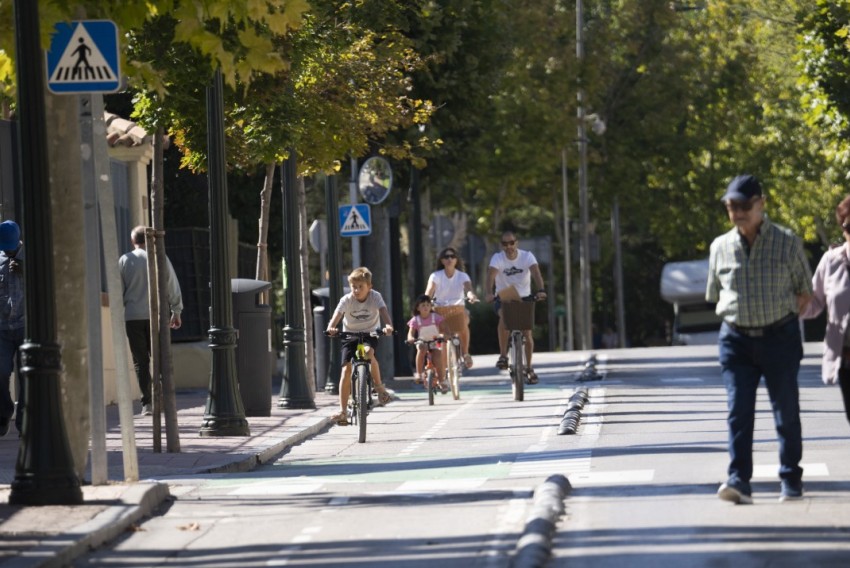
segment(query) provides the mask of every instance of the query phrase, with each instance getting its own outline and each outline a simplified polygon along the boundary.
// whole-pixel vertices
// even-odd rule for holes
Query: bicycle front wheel
[[[457,401],[459,398],[459,382],[460,374],[458,365],[459,363],[457,348],[454,344],[449,344],[447,350],[447,356],[446,369],[453,397]]]
[[[357,386],[357,397],[358,399],[356,407],[357,411],[357,421],[359,429],[359,435],[358,442],[363,444],[366,440],[366,432],[368,408],[370,395],[369,388],[370,378],[367,364],[356,365],[355,370]]]
[[[510,353],[511,357],[511,369],[512,389],[513,399],[516,401],[524,401],[524,378],[525,370],[523,364],[523,344],[521,332],[516,333],[512,332]]]

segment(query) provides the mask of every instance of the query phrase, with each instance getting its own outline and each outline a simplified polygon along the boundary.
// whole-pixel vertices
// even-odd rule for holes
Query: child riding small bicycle
[[[344,331],[354,332],[373,331],[384,321],[384,334],[392,334],[393,330],[390,316],[385,303],[380,293],[372,289],[372,273],[365,267],[353,269],[348,278],[351,292],[342,297],[326,329],[327,333],[332,336],[338,333],[337,326],[342,320]],[[351,388],[352,359],[358,342],[357,338],[342,341],[342,368],[339,388],[340,400],[340,412],[332,418],[340,425],[348,425],[347,409]],[[363,341],[367,344],[366,354],[370,361],[370,371],[378,397],[379,405],[386,405],[391,399],[382,382],[378,363],[374,354],[377,344],[377,338],[367,336]]]
[[[434,340],[442,337],[442,329],[443,317],[433,311],[431,296],[421,294],[414,303],[413,316],[407,323],[409,329],[407,339],[408,343],[414,343],[417,338],[428,343],[417,345],[416,366],[416,373],[415,382],[418,384],[423,382],[425,375],[425,365],[426,351],[430,353],[431,359],[437,371],[437,379],[440,390],[445,394],[449,389],[444,379],[445,375],[441,348]]]

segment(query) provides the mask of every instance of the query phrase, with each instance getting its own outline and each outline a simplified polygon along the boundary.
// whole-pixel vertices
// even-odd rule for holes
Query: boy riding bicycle
[[[372,274],[365,266],[353,270],[347,278],[352,292],[343,296],[338,304],[326,330],[329,336],[338,335],[337,325],[342,321],[343,331],[356,332],[367,332],[376,330],[384,321],[384,334],[391,334],[393,330],[391,319],[385,303],[380,293],[372,289]],[[339,388],[340,400],[340,412],[332,417],[338,425],[348,425],[346,412],[351,389],[351,364],[359,339],[353,338],[342,341],[342,368]],[[374,353],[377,346],[377,337],[366,337],[362,339],[366,346],[366,355],[370,360],[370,371],[378,397],[378,403],[383,406],[391,400],[382,382],[379,367]]]
[[[407,323],[409,329],[407,339],[408,343],[414,343],[417,338],[428,343],[417,345],[416,366],[416,383],[422,383],[425,375],[424,371],[425,365],[426,351],[430,351],[431,359],[437,371],[437,383],[442,393],[449,391],[444,379],[444,368],[441,348],[437,347],[436,343],[429,343],[443,335],[441,329],[443,321],[443,317],[433,311],[431,296],[425,295],[420,295],[414,304],[413,316]]]

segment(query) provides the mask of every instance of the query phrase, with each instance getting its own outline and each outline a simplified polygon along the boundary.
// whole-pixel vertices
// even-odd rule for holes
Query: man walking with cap
[[[15,406],[10,393],[10,378],[15,366],[17,352],[23,342],[25,329],[25,314],[23,256],[20,227],[13,221],[8,220],[0,223],[0,436],[5,436],[8,432],[12,416],[15,412]],[[19,375],[17,381],[18,409],[15,419],[19,434],[22,426],[23,392]]]
[[[729,463],[727,480],[718,489],[718,498],[738,504],[752,503],[751,478],[753,474],[752,448],[753,444],[757,388],[763,375],[767,387],[779,444],[780,501],[801,499],[803,494],[802,475],[802,438],[797,377],[803,353],[798,315],[811,298],[811,271],[800,240],[790,230],[772,223],[764,212],[765,198],[759,181],[752,175],[739,175],[730,183],[722,199],[734,228],[714,240],[710,249],[709,272],[706,293],[707,301],[716,303],[716,313],[724,319],[719,336],[719,360],[728,398]]]

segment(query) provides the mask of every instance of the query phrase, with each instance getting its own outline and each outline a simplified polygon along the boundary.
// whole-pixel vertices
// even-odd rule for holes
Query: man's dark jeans
[[[14,368],[19,348],[23,342],[25,332],[24,328],[10,330],[0,330],[0,418],[7,422],[15,412],[15,406],[11,397],[10,386],[10,378]],[[15,418],[16,426],[20,432],[22,425],[22,412],[24,395],[19,371],[17,375],[17,394],[19,411]]]
[[[125,322],[125,329],[129,344],[135,372],[141,392],[141,401],[142,405],[151,404],[151,383],[150,360],[151,355],[150,320],[129,320]]]
[[[798,373],[803,353],[799,323],[796,318],[779,327],[766,331],[762,337],[750,337],[723,323],[719,337],[720,363],[728,397],[728,417],[730,464],[728,470],[729,477],[749,482],[753,473],[752,452],[757,388],[763,375],[769,396],[779,443],[780,468],[779,478],[795,482],[801,481],[802,438],[799,401]]]

